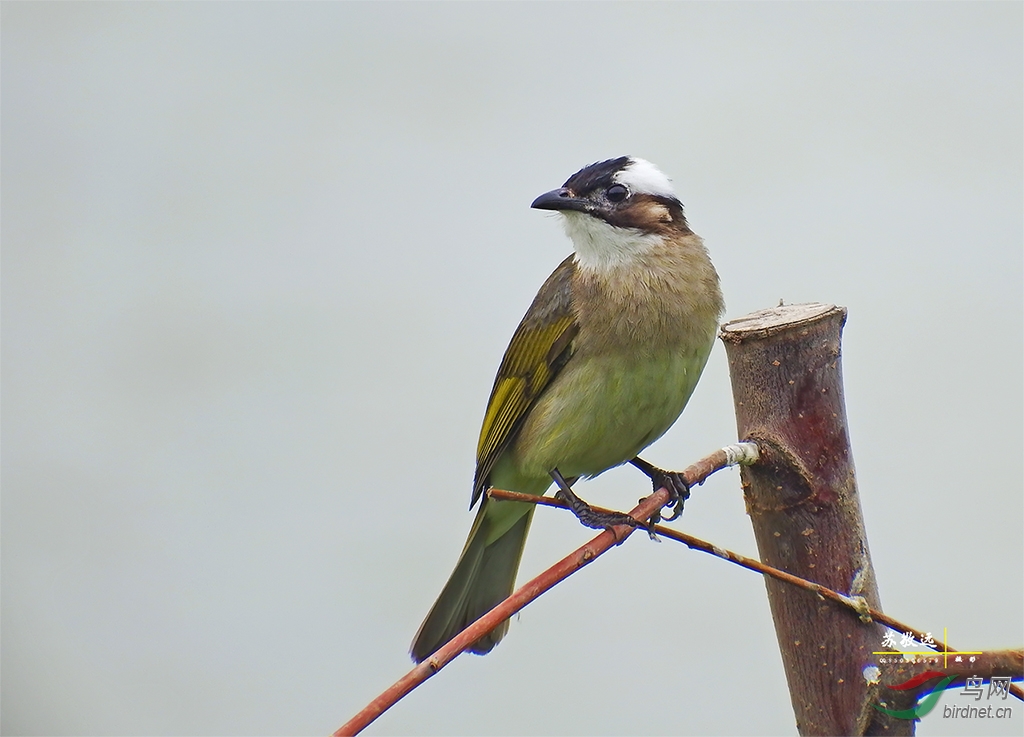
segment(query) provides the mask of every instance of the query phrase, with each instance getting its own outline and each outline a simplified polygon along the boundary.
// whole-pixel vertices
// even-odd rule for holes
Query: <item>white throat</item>
[[[662,236],[642,232],[638,229],[615,227],[598,218],[580,212],[562,211],[565,231],[573,242],[577,264],[584,269],[605,272],[636,263],[640,256],[649,252],[664,242]]]

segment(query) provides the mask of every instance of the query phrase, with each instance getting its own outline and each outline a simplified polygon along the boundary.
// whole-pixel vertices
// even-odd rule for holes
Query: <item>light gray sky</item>
[[[723,281],[729,319],[778,302],[829,301],[849,308],[844,344],[846,396],[866,523],[885,610],[964,649],[996,649],[1024,642],[1022,163],[1023,7],[1020,3],[668,4],[70,4],[2,3],[2,732],[6,734],[327,734],[409,669],[408,643],[453,566],[473,517],[467,510],[478,426],[501,353],[538,286],[571,248],[556,219],[527,206],[586,163],[629,153],[652,160],[673,178],[693,228],[705,238]],[[464,656],[376,722],[371,734],[791,734],[796,731],[761,579],[669,541],[655,545],[639,535],[525,610],[489,657]],[[646,454],[653,463],[677,468],[736,438],[726,364],[719,344],[684,418]],[[756,550],[734,471],[696,490],[678,527],[750,556]],[[590,537],[562,512],[538,513],[519,579],[535,574]],[[634,469],[616,469],[579,490],[598,504],[627,508],[649,487]],[[919,734],[1021,733],[1020,703],[1013,723],[958,723],[926,716]]]

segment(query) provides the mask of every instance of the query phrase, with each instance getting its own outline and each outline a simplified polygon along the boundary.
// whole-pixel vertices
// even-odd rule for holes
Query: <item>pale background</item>
[[[785,300],[847,305],[844,363],[850,426],[870,541],[885,610],[964,649],[995,649],[1024,643],[1022,437],[1022,4],[3,4],[2,8],[2,486],[2,732],[9,734],[325,734],[410,668],[405,650],[464,544],[476,435],[495,370],[509,337],[540,283],[570,249],[556,219],[527,205],[587,163],[628,153],[651,159],[673,178],[693,228],[705,238],[722,277],[730,318]],[[794,734],[795,728],[761,579],[674,543],[653,544],[640,535],[528,608],[490,657],[463,657],[384,716],[370,734]],[[679,467],[736,438],[726,363],[719,344],[683,420],[645,455],[662,466]],[[757,554],[734,473],[724,473],[695,492],[678,527],[748,555]],[[538,513],[521,571],[531,576],[590,537],[564,513]],[[597,503],[627,508],[649,487],[636,470],[618,469],[579,490]],[[1013,723],[923,721],[919,734],[1020,733],[1022,704]]]

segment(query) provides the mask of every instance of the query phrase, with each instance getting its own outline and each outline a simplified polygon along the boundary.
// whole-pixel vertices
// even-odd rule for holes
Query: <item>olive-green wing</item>
[[[487,486],[490,473],[499,456],[512,440],[531,406],[560,370],[572,353],[572,342],[578,331],[571,303],[571,287],[575,264],[573,256],[568,256],[544,283],[513,336],[499,368],[487,407],[478,443],[476,472],[472,500],[474,505]]]

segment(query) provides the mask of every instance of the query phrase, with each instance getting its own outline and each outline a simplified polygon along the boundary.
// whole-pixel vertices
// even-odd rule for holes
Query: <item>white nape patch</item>
[[[623,266],[634,264],[639,256],[652,250],[663,243],[663,238],[659,235],[651,234],[632,228],[615,227],[600,219],[587,214],[571,211],[562,211],[565,231],[573,242],[577,264],[582,268],[596,271],[607,272]]]
[[[626,186],[632,193],[641,193],[665,197],[676,198],[674,190],[668,177],[649,161],[638,158],[630,157],[630,163],[614,175],[613,180]]]

